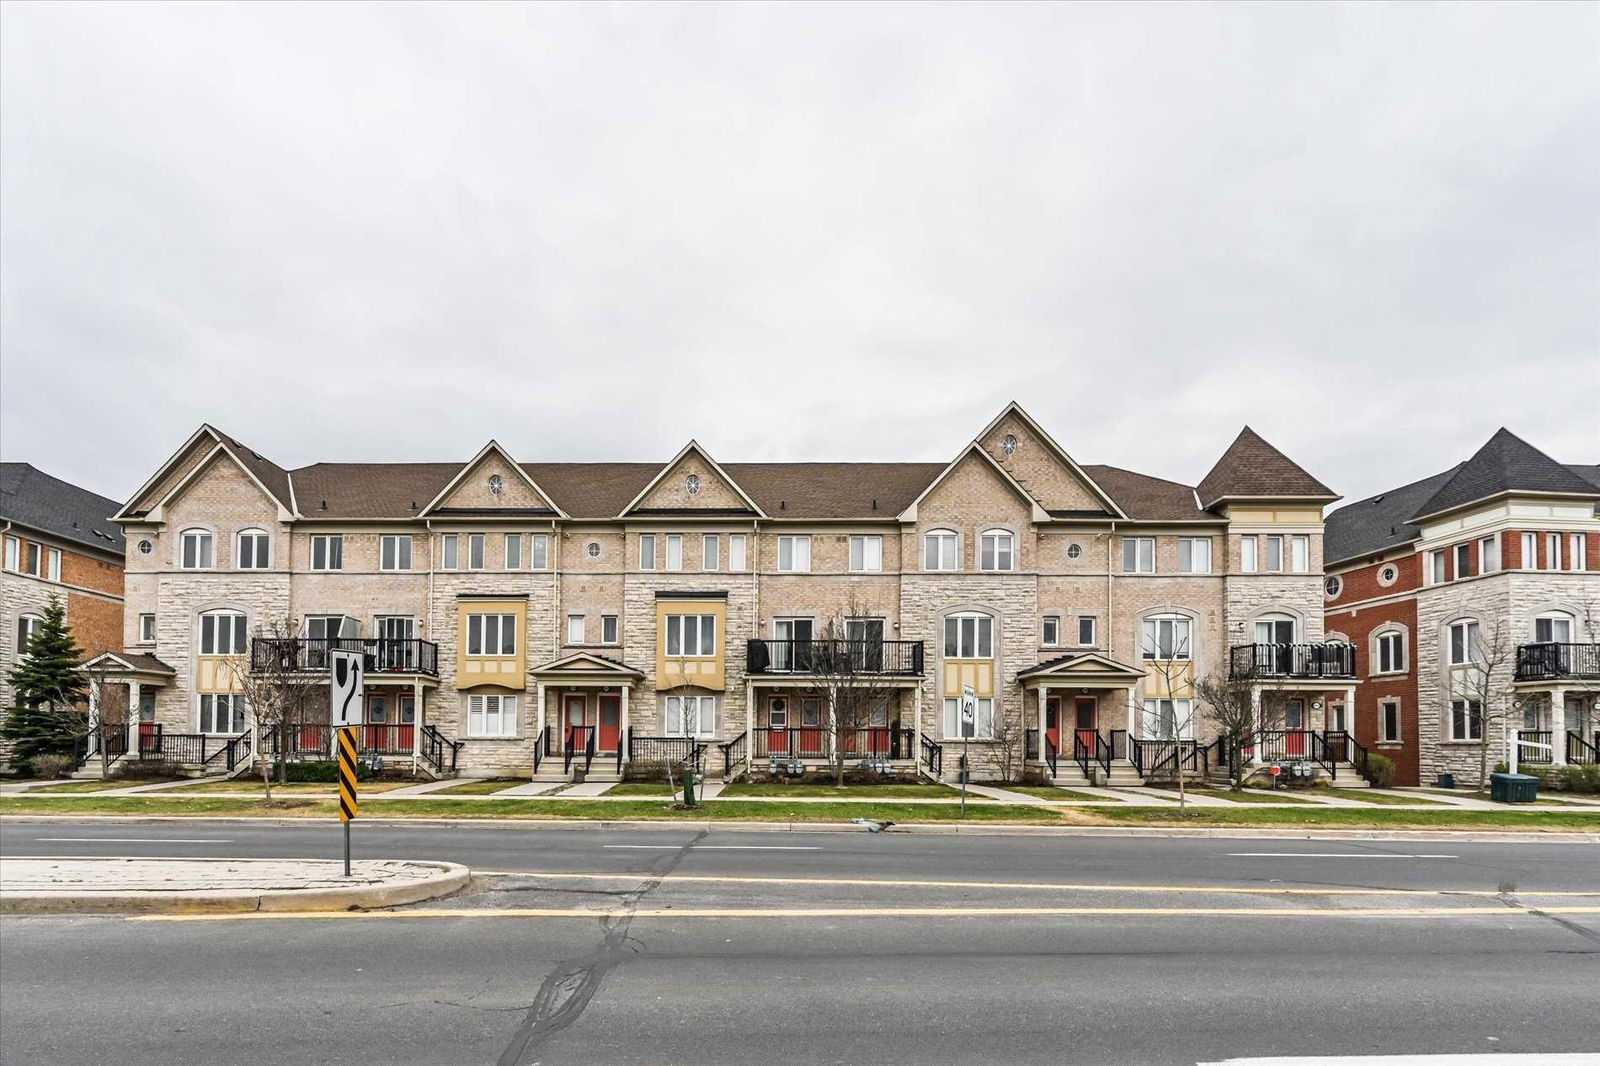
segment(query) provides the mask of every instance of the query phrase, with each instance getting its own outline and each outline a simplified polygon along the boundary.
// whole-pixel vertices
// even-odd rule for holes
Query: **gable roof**
[[[691,439],[671,460],[661,467],[659,471],[614,517],[621,518],[636,510],[643,499],[690,453],[697,454],[726,484],[757,516],[766,517],[761,508],[735,480],[696,440]]]
[[[257,479],[272,498],[276,502],[291,514],[295,513],[294,492],[288,472],[236,439],[211,426],[207,425],[230,455],[249,473]]]
[[[0,518],[103,553],[124,554],[125,539],[122,529],[110,520],[121,507],[117,502],[47,474],[24,462],[0,462]]]
[[[1208,510],[1226,499],[1255,498],[1295,498],[1336,500],[1339,496],[1307,472],[1246,425],[1197,487],[1200,505]]]
[[[1417,521],[1513,491],[1584,496],[1600,496],[1600,487],[1573,470],[1563,465],[1502,427],[1465,463],[1426,500],[1420,504],[1411,520]]]
[[[490,439],[478,453],[460,468],[454,477],[442,487],[421,510],[421,514],[438,513],[443,502],[456,487],[487,457],[492,454],[498,455],[507,467],[515,471],[538,497],[550,503],[557,509],[551,513],[554,517],[568,517],[519,463],[494,439]]]
[[[1326,517],[1324,527],[1324,550],[1325,566],[1382,552],[1415,540],[1421,536],[1420,528],[1411,521],[1419,505],[1431,497],[1461,468],[1460,464],[1446,471],[1338,508]]]
[[[153,507],[135,511],[134,507],[191,452],[195,444],[208,438],[214,443],[211,449],[155,503],[156,508],[206,465],[211,456],[218,452],[225,454],[287,514],[296,515],[293,485],[288,472],[242,443],[205,422],[116,512],[114,519],[137,518],[146,515]]]
[[[1083,468],[1092,474],[1097,482],[1113,497],[1129,519],[1144,521],[1225,521],[1219,516],[1200,507],[1194,490],[1191,486],[1112,466],[1087,465]]]
[[[1002,466],[975,439],[961,451],[899,514],[902,521],[915,521],[917,508],[923,500],[970,456],[975,454],[991,469],[1029,506],[1034,521],[1047,520],[1049,516],[1041,504]]]
[[[1112,514],[1118,517],[1127,517],[1111,494],[1107,493],[1091,474],[1070,456],[1039,423],[1026,412],[1016,400],[1008,402],[1002,410],[974,439],[974,443],[980,441],[1006,417],[1013,415],[1022,421],[1037,438],[1044,442],[1059,460],[1082,481],[1087,488],[1104,503]]]
[[[1019,681],[1049,677],[1075,678],[1090,675],[1100,677],[1112,677],[1132,679],[1143,678],[1144,671],[1097,652],[1079,651],[1064,654],[1019,671],[1017,677]]]

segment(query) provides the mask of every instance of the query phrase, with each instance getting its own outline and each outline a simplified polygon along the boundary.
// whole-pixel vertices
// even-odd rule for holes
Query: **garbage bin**
[[[1440,773],[1436,779],[1436,787],[1443,789],[1455,789],[1455,780],[1452,773]]]
[[[1533,803],[1537,797],[1537,789],[1540,779],[1536,776],[1517,773],[1493,773],[1491,777],[1491,796],[1494,801],[1512,803]]]

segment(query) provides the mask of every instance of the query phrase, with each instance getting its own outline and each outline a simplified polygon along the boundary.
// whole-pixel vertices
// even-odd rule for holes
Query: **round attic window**
[[[146,539],[138,542],[138,549],[141,554],[150,554],[153,550],[153,545],[150,540]]]
[[[689,474],[686,479],[686,486],[687,492],[691,495],[695,495],[700,491],[701,483],[697,474]]]
[[[1329,576],[1325,582],[1325,593],[1328,599],[1336,598],[1342,593],[1342,578],[1338,576]]]
[[[503,493],[504,489],[504,484],[501,475],[494,474],[489,476],[488,483],[489,491],[494,495],[499,495]]]
[[[1018,444],[1017,438],[1014,435],[1008,434],[1002,439],[1001,445],[1003,452],[1009,456],[1016,452]]]
[[[1378,574],[1378,580],[1380,584],[1386,586],[1393,585],[1398,579],[1398,570],[1393,564],[1382,566]]]
[[[590,559],[600,558],[601,553],[601,546],[598,541],[589,541],[586,546],[586,553]]]
[[[1083,549],[1078,543],[1073,543],[1068,546],[1066,553],[1069,559],[1077,559],[1081,557]]]

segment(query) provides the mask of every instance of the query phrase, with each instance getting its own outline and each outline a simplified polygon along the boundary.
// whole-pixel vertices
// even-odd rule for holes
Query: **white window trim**
[[[777,550],[776,571],[782,573],[810,573],[812,564],[812,539],[810,534],[783,534],[777,538]],[[784,548],[787,541],[790,552],[790,565],[786,567],[782,564]],[[804,566],[800,565],[800,554],[804,554]]]
[[[195,693],[194,718],[196,732],[216,736],[227,736],[243,730],[247,719],[247,709],[243,695],[239,693],[206,693]],[[216,705],[225,700],[229,709],[228,717],[231,723],[240,729],[219,730],[215,728],[217,717]],[[204,706],[209,699],[212,706],[211,720],[212,729],[208,730],[204,728]]]
[[[439,569],[446,571],[456,571],[461,569],[461,549],[459,533],[441,534],[439,545]],[[455,557],[453,562],[449,560],[452,553]]]
[[[883,535],[854,534],[849,536],[847,545],[849,554],[848,567],[851,572],[883,572]],[[862,565],[856,566],[856,551],[859,542]],[[876,548],[876,565],[873,565],[872,551],[868,550],[875,544]]]
[[[1058,614],[1048,614],[1042,617],[1041,628],[1041,645],[1047,647],[1061,647],[1061,632],[1062,616]],[[1055,631],[1053,635],[1049,632],[1052,627]]]
[[[670,695],[665,698],[663,710],[664,733],[669,736],[715,737],[717,733],[716,721],[717,715],[716,697],[712,695]],[[694,707],[694,717],[697,728],[692,732],[686,730],[683,709],[691,703]],[[672,726],[676,718],[676,731]]]
[[[273,548],[271,534],[265,529],[258,527],[248,527],[238,530],[234,537],[235,559],[235,568],[243,570],[266,570],[272,568],[272,560]],[[244,541],[246,537],[255,538],[265,538],[267,542],[266,549],[266,562],[262,565],[255,565],[253,558],[251,566],[245,566],[243,562],[244,550]]]
[[[489,612],[471,612],[466,615],[466,657],[473,659],[505,658],[517,655],[519,635],[515,612],[487,611]],[[497,636],[503,637],[505,621],[510,621],[511,647],[509,651],[497,649],[492,651],[482,650],[474,653],[471,649],[471,628],[474,619],[486,619],[492,617],[502,620],[497,625]],[[486,623],[480,620],[480,643],[486,647]],[[497,643],[503,644],[503,639]]]
[[[960,570],[962,551],[961,537],[958,531],[943,526],[924,531],[921,542],[922,570],[926,572],[956,572]],[[939,537],[938,563],[945,563],[945,544],[949,545],[949,565],[928,566],[927,552],[929,541]]]
[[[1121,572],[1125,574],[1152,574],[1157,572],[1157,539],[1153,537],[1135,537],[1123,536],[1122,541],[1122,553]],[[1149,544],[1149,565],[1146,569],[1142,564],[1143,546]],[[1133,568],[1128,567],[1128,547],[1131,543],[1134,547]]]
[[[1015,572],[1018,568],[1018,538],[1011,530],[1001,527],[992,527],[982,531],[979,536],[978,555],[979,571],[996,573]],[[992,538],[995,542],[995,566],[984,566],[985,542]],[[1000,547],[1003,540],[1007,544],[1010,566],[1000,566]]]
[[[43,615],[33,611],[25,611],[17,616],[15,637],[16,645],[16,652],[19,658],[27,656],[26,650],[43,619]],[[28,633],[25,641],[23,636],[24,632]]]
[[[715,659],[718,653],[719,637],[719,628],[715,613],[696,613],[694,614],[668,614],[663,616],[661,638],[664,657],[672,659]],[[684,651],[685,620],[691,619],[695,620],[696,644],[698,650],[700,643],[701,619],[711,619],[711,634],[709,650],[690,653]],[[670,643],[668,635],[673,627],[673,620],[677,621],[679,633],[678,652],[670,651]]]
[[[657,538],[655,534],[640,534],[639,539],[639,549],[638,556],[640,571],[657,571],[660,560],[658,550]],[[648,554],[646,550],[648,546]]]
[[[465,565],[462,569],[475,572],[486,570],[488,565],[487,548],[487,535],[482,533],[471,533],[466,535],[466,556]]]
[[[414,568],[415,541],[411,534],[382,534],[380,538],[380,572],[403,573],[412,572]],[[392,567],[384,565],[385,547],[387,542],[392,542],[394,546],[394,560],[396,565]],[[400,567],[402,543],[406,549],[405,554],[410,565]]]
[[[1481,650],[1482,634],[1481,625],[1476,619],[1458,619],[1448,624],[1445,628],[1444,652],[1447,664],[1453,667],[1464,667],[1477,665],[1481,660],[1474,657],[1474,650]],[[1455,630],[1459,627],[1465,630],[1463,645],[1466,658],[1462,660],[1455,659]],[[1472,637],[1473,627],[1478,629],[1478,637],[1475,642]]]
[[[222,656],[233,656],[247,654],[249,647],[249,626],[248,615],[243,611],[230,608],[218,608],[200,612],[196,617],[195,626],[195,642],[196,654],[209,657]],[[237,628],[241,646],[238,651],[205,650],[203,636],[205,618],[240,618]],[[219,626],[213,625],[213,644],[219,631]],[[229,623],[230,636],[234,634],[235,625]]]
[[[1082,615],[1077,617],[1078,629],[1078,647],[1095,647],[1098,643],[1098,617],[1091,615]],[[1091,639],[1087,642],[1082,640],[1084,622],[1089,623]]]
[[[1574,532],[1569,535],[1569,569],[1575,572],[1582,572],[1587,571],[1587,534],[1582,532]]]
[[[1386,697],[1378,700],[1378,737],[1377,744],[1396,744],[1403,743],[1403,701],[1397,697]],[[1387,707],[1394,707],[1395,731],[1394,736],[1387,736],[1385,729],[1387,718],[1386,711]]]
[[[715,572],[720,569],[721,557],[721,540],[720,535],[712,533],[702,534],[702,569],[706,572]]]
[[[1448,560],[1445,549],[1432,549],[1424,554],[1423,564],[1424,568],[1424,584],[1434,586],[1446,583],[1448,579]]]
[[[1370,650],[1371,661],[1369,673],[1374,676],[1384,676],[1403,675],[1409,672],[1408,634],[1406,630],[1388,625],[1373,632]],[[1399,645],[1399,665],[1386,670],[1382,666],[1382,649],[1386,638],[1397,638]]]
[[[1195,619],[1188,615],[1168,612],[1145,615],[1140,619],[1139,654],[1141,661],[1179,662],[1196,660],[1195,636]],[[1172,649],[1173,657],[1169,659],[1159,658],[1161,648],[1159,639],[1160,624],[1164,621],[1174,623]],[[1155,629],[1155,638],[1151,643],[1150,654],[1146,654],[1145,625],[1154,623]],[[1187,627],[1187,646],[1180,649],[1176,625],[1180,621]]]
[[[55,582],[61,582],[62,553],[60,549],[52,547],[46,550],[46,576],[48,580]]]
[[[747,534],[738,533],[729,535],[728,554],[728,564],[727,568],[729,572],[741,572],[747,569],[748,563],[748,541]]]
[[[1258,535],[1242,535],[1240,539],[1240,570],[1244,573],[1260,573],[1260,544]]]
[[[1284,573],[1287,563],[1285,552],[1284,536],[1280,534],[1270,534],[1265,536],[1265,557],[1263,563],[1262,572],[1271,573]],[[1274,545],[1277,550],[1277,565],[1273,566],[1272,559]]]
[[[504,537],[503,545],[502,568],[507,571],[519,571],[525,568],[525,548],[524,535],[520,533],[506,533]]]
[[[310,569],[315,572],[330,572],[342,570],[342,534],[313,534],[310,539]],[[334,545],[338,545],[339,566],[326,565],[332,560],[334,554],[333,549]],[[323,565],[317,565],[318,549],[320,545],[322,551]]]
[[[513,694],[463,694],[464,735],[470,739],[516,739],[520,734],[519,698]],[[473,703],[479,701],[478,723],[476,729],[474,723]],[[498,731],[491,731],[488,727],[492,722],[498,727]],[[494,702],[495,709],[492,715],[489,709],[490,701]]]
[[[543,571],[550,569],[550,535],[546,533],[532,533],[529,539],[527,555],[527,565],[530,570]]]
[[[666,556],[664,570],[671,572],[681,572],[684,568],[684,538],[682,534],[670,533],[665,535]]]
[[[1449,741],[1478,744],[1483,738],[1485,724],[1482,701],[1468,697],[1451,698],[1447,710],[1448,719],[1446,731]],[[1477,735],[1473,737],[1471,728],[1466,729],[1466,735],[1458,735],[1456,728],[1456,705],[1461,703],[1463,712],[1463,724],[1469,726],[1473,719],[1470,708],[1475,703],[1480,706],[1476,717],[1477,727]]]
[[[1178,543],[1178,572],[1186,574],[1210,574],[1212,570],[1211,547],[1212,542],[1210,537],[1180,537]],[[1204,567],[1196,567],[1194,563],[1197,546],[1203,546],[1205,561]],[[1182,562],[1184,547],[1188,545],[1190,552],[1190,567],[1185,569]]]
[[[993,661],[996,657],[997,617],[977,611],[960,611],[945,615],[941,623],[939,638],[943,658],[964,661]],[[982,653],[981,625],[975,622],[973,629],[973,640],[970,654],[963,654],[963,627],[961,621],[972,618],[980,622],[987,621],[989,630],[989,654]],[[957,634],[956,649],[953,654],[948,651],[946,630],[952,620],[957,621]]]
[[[1522,532],[1521,537],[1522,552],[1520,569],[1527,570],[1538,570],[1538,534],[1534,532]]]
[[[1498,572],[1501,568],[1501,560],[1498,535],[1492,535],[1478,539],[1479,574],[1488,574]]]
[[[995,697],[976,697],[976,709],[971,740],[993,740],[995,735]],[[966,738],[961,730],[961,717],[960,710],[961,696],[943,696],[943,712],[941,716],[942,740],[958,740]]]
[[[616,613],[601,614],[601,636],[600,643],[604,645],[615,645],[620,643],[620,617]],[[611,632],[608,637],[607,633],[608,628]]]
[[[141,612],[138,617],[138,628],[139,644],[155,644],[157,639],[157,614],[150,612]],[[148,620],[148,631],[146,625],[146,620]]]
[[[202,527],[191,527],[181,531],[177,539],[178,553],[178,568],[189,570],[212,570],[216,568],[216,536],[213,530]],[[198,560],[202,554],[197,547],[196,557],[197,561],[195,566],[185,565],[187,542],[194,537],[198,543],[209,542],[211,562],[201,565]]]
[[[1564,569],[1564,536],[1559,533],[1546,533],[1546,570],[1559,571]]]
[[[1289,557],[1288,561],[1290,572],[1297,573],[1307,573],[1311,571],[1310,560],[1310,537],[1306,535],[1291,535],[1289,543]]]

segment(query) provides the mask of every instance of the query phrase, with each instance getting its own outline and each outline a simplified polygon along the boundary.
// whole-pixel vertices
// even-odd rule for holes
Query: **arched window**
[[[935,529],[927,532],[924,537],[924,569],[931,571],[953,571],[959,569],[959,538],[955,531],[947,529]]]
[[[246,616],[241,612],[230,610],[216,610],[203,613],[200,617],[199,636],[199,655],[243,655],[246,650]]]
[[[181,553],[180,560],[181,567],[187,569],[210,569],[214,567],[214,537],[210,531],[202,528],[194,528],[182,531],[180,538]]]
[[[1480,623],[1472,619],[1462,619],[1452,622],[1447,628],[1447,641],[1446,648],[1449,664],[1454,666],[1475,664],[1482,661],[1482,640]]]
[[[1192,620],[1187,616],[1175,614],[1158,614],[1145,617],[1142,623],[1142,658],[1146,660],[1190,660],[1194,658],[1192,634]]]
[[[1009,571],[1014,569],[1015,554],[1014,549],[1014,536],[1010,531],[1002,529],[991,529],[983,532],[980,537],[980,569],[987,571]]]
[[[27,655],[32,640],[42,622],[42,616],[31,613],[20,615],[17,620],[16,649],[18,657]]]
[[[1393,625],[1378,629],[1372,636],[1370,672],[1376,674],[1404,673],[1408,668],[1407,634],[1405,628]]]
[[[270,564],[270,536],[265,530],[253,528],[239,531],[237,542],[237,566],[241,569],[267,569]]]
[[[993,619],[990,615],[973,612],[948,615],[944,621],[944,654],[946,658],[967,659],[990,659],[994,658],[993,641]]]

